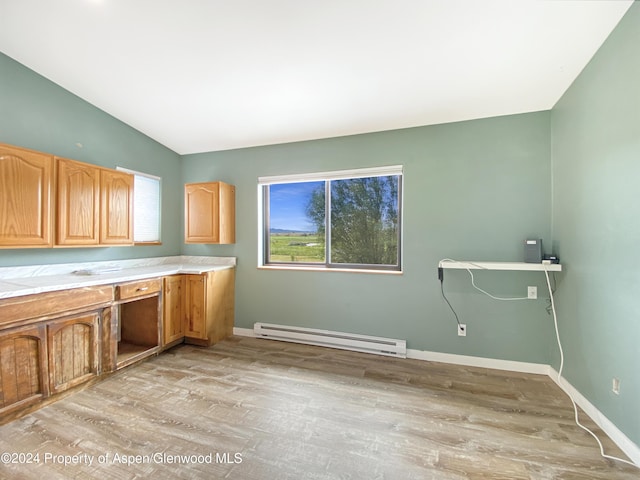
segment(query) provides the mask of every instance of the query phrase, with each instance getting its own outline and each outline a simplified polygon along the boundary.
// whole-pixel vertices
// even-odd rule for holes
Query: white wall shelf
[[[542,271],[546,270],[552,272],[558,272],[562,270],[562,264],[556,264],[529,263],[519,262],[487,262],[465,261],[454,261],[444,260],[439,262],[439,267],[446,269],[462,269],[485,270],[530,271]]]

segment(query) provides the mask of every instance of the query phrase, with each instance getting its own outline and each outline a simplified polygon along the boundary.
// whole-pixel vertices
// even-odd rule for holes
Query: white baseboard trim
[[[407,352],[407,358],[436,362],[501,370],[517,372],[548,375],[549,370],[549,366],[545,364],[530,363],[471,356],[408,349]]]
[[[552,380],[571,395],[576,403],[611,439],[636,465],[640,466],[640,448],[621,431],[601,412],[563,377],[562,384],[558,383],[558,375],[556,370],[549,365],[461,355],[411,349],[407,349],[407,358],[428,361],[509,371],[524,373],[548,375]],[[252,329],[234,327],[234,335],[249,337],[256,337]]]
[[[578,407],[584,411],[636,465],[640,467],[640,447],[631,440],[612,422],[562,376],[561,381],[558,378],[558,373],[553,367],[549,366],[549,377],[562,389],[572,397]]]
[[[253,329],[235,327],[233,329],[233,334],[238,336],[251,337],[256,337]]]

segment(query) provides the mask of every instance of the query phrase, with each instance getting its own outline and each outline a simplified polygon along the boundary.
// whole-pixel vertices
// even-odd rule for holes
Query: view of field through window
[[[399,266],[398,246],[399,242],[399,199],[400,175],[339,179],[335,180],[272,184],[268,186],[269,254],[268,263],[307,263],[394,266]],[[326,199],[327,185],[330,198]]]
[[[324,198],[325,181],[320,181],[280,184],[269,185],[269,224],[270,262],[319,263],[325,263],[325,240],[323,231],[319,232],[317,226],[308,215],[307,208],[315,191],[321,191]],[[324,216],[324,199],[322,208]]]

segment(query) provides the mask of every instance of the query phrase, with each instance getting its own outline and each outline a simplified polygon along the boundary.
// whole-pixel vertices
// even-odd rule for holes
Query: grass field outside
[[[316,263],[325,263],[325,258],[324,239],[314,234],[278,233],[270,233],[270,262]]]

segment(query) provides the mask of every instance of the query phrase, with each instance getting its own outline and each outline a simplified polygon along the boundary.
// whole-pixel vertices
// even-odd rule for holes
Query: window
[[[136,171],[126,169],[121,167],[117,167],[118,170],[127,172],[134,175],[134,243],[160,243],[160,230],[161,208],[160,194],[161,190],[161,178]]]
[[[258,178],[261,219],[260,266],[272,266],[339,268],[377,270],[401,270],[401,233],[402,165],[355,170]]]

